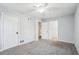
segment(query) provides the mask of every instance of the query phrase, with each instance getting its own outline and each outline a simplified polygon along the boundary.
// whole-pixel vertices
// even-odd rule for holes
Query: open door
[[[49,28],[48,27],[49,23],[47,22],[43,22],[41,26],[41,33],[42,39],[48,39],[49,38],[48,34]]]
[[[53,41],[59,40],[58,39],[58,21],[56,20],[52,20],[54,21],[50,21],[49,24],[49,39]]]

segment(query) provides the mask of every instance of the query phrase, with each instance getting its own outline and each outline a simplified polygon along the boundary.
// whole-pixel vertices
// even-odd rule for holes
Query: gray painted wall
[[[11,21],[13,22],[16,23],[16,19],[19,19],[20,20],[18,17],[25,16],[25,15],[21,15],[22,14],[14,13],[14,12],[8,11],[7,12],[3,10],[3,11],[2,10],[0,15],[2,15],[2,17],[0,18],[0,35],[1,37],[0,37],[0,50],[5,50],[5,49],[13,47],[12,45],[11,47],[7,46],[8,43],[10,43],[10,41],[13,42],[13,41],[6,39],[6,37],[9,38],[6,36],[6,34],[8,34],[8,32],[7,33],[5,32],[6,33],[5,35],[5,38],[7,41],[6,41],[3,39],[4,38],[4,35],[2,35],[3,34],[3,31],[1,30],[1,25],[2,23],[5,23],[1,21],[1,20],[3,20],[3,16],[6,14],[7,14],[9,17],[7,17],[11,19],[10,21]],[[36,28],[35,28],[36,25],[35,22],[33,21],[33,19],[29,20],[30,21],[25,23],[25,25],[28,25],[25,27],[26,29],[25,29],[27,31],[27,28],[28,28],[28,32],[25,33],[25,34],[28,34],[29,33],[29,36],[28,35],[26,35],[27,38],[26,37],[24,41],[25,41],[25,43],[27,43],[35,40],[36,32],[35,31]],[[10,22],[6,20],[9,20],[9,19],[7,19],[4,17],[7,23],[6,24],[10,24],[11,25],[12,23],[10,24]],[[8,42],[6,44],[4,43],[6,45],[6,47],[5,46],[3,46],[3,42],[2,41],[4,40],[5,42]],[[16,40],[18,39],[18,42],[17,42],[18,44],[16,46],[19,45],[20,43],[19,43],[20,40],[19,40],[21,37],[18,38]],[[9,31],[8,29],[10,29],[11,28],[12,29],[11,27],[8,26],[7,30]],[[21,24],[18,24],[19,22],[17,24],[18,27],[20,27]],[[4,27],[6,32],[6,25]],[[28,21],[28,19],[25,19],[25,21]],[[16,35],[16,32],[13,33]],[[19,32],[19,28],[17,30]],[[2,25],[2,28],[3,28],[3,25]],[[26,16],[26,18],[28,17]],[[12,38],[12,36],[10,36]],[[16,26],[14,25],[14,26]],[[10,33],[12,33],[10,32]],[[22,38],[22,39],[24,39]],[[30,38],[28,39],[28,38]],[[17,17],[17,18],[16,18]],[[24,17],[23,17],[24,18]],[[1,19],[2,18],[2,19]],[[22,19],[23,20],[23,19]],[[8,22],[9,22],[9,23]],[[27,41],[27,42],[26,42]],[[5,48],[4,47],[5,47]]]
[[[58,40],[61,41],[72,43],[73,43],[73,33],[74,29],[73,31],[74,27],[74,15],[67,15],[69,16],[64,16],[56,18],[45,19],[47,20],[45,21],[44,19],[43,22],[49,22],[50,20],[50,22],[54,20],[57,20],[58,22]]]
[[[1,48],[1,11],[0,13],[0,50]]]
[[[73,33],[74,29],[73,31],[74,27],[74,19],[73,15],[71,16],[65,16],[58,19],[57,18],[58,22],[58,31],[59,35],[58,33],[59,39],[59,41],[70,42],[68,43],[73,43]]]
[[[77,50],[79,54],[79,6],[78,6],[75,16],[75,18],[74,23],[75,21],[74,30],[74,43],[77,49]]]

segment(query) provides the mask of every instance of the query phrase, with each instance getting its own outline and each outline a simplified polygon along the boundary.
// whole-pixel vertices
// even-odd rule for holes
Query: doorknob
[[[18,32],[15,33],[18,34]]]

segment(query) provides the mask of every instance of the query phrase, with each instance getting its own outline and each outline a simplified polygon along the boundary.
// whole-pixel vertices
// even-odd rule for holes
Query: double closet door
[[[58,21],[57,20],[53,20],[48,22],[43,22],[41,28],[42,26],[41,31],[42,40],[43,39],[47,39],[54,40],[58,40]]]

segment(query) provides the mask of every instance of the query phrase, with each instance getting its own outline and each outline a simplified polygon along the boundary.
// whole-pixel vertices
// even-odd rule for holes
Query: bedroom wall
[[[73,38],[74,34],[73,36],[74,30],[73,31],[74,27],[74,16],[72,15],[68,16],[64,16],[56,20],[58,20],[58,33],[59,41],[70,42],[68,43],[73,43],[73,40],[74,36]]]
[[[36,38],[36,23],[35,22],[36,20],[27,16],[23,15],[13,11],[14,10],[8,10],[4,8],[2,8],[0,15],[1,16],[0,21],[0,38],[1,36],[0,41],[0,49],[1,51],[7,49],[21,44],[22,43],[23,44],[28,43],[35,40]],[[13,33],[11,33],[12,28],[14,27],[17,27],[17,29],[14,33],[12,30]],[[17,41],[16,44],[12,43],[10,43],[14,41]],[[16,32],[20,33],[17,35]],[[17,39],[12,39],[12,37],[15,38]],[[20,42],[23,40],[24,40],[24,42]],[[4,31],[2,31],[3,28]],[[24,31],[26,32],[23,32]],[[6,35],[7,34],[9,35]],[[17,37],[14,37],[15,36]],[[9,43],[11,44],[8,44]]]
[[[58,23],[58,40],[61,41],[66,42],[73,43],[73,40],[74,36],[73,38],[74,34],[73,36],[74,30],[74,15],[66,15],[68,16],[64,16],[53,18],[48,19],[45,21],[44,19],[43,22],[48,22],[55,21],[55,19]]]
[[[0,13],[0,51],[1,49],[1,11]]]
[[[28,43],[35,40],[36,38],[36,25],[35,20],[36,19],[32,18],[26,16],[22,16],[21,18],[20,16],[20,38],[21,36],[20,41],[23,41],[24,40],[23,44],[26,43]]]
[[[74,23],[75,21],[74,30],[74,43],[76,48],[79,54],[79,4],[77,10],[75,14],[75,18]]]

